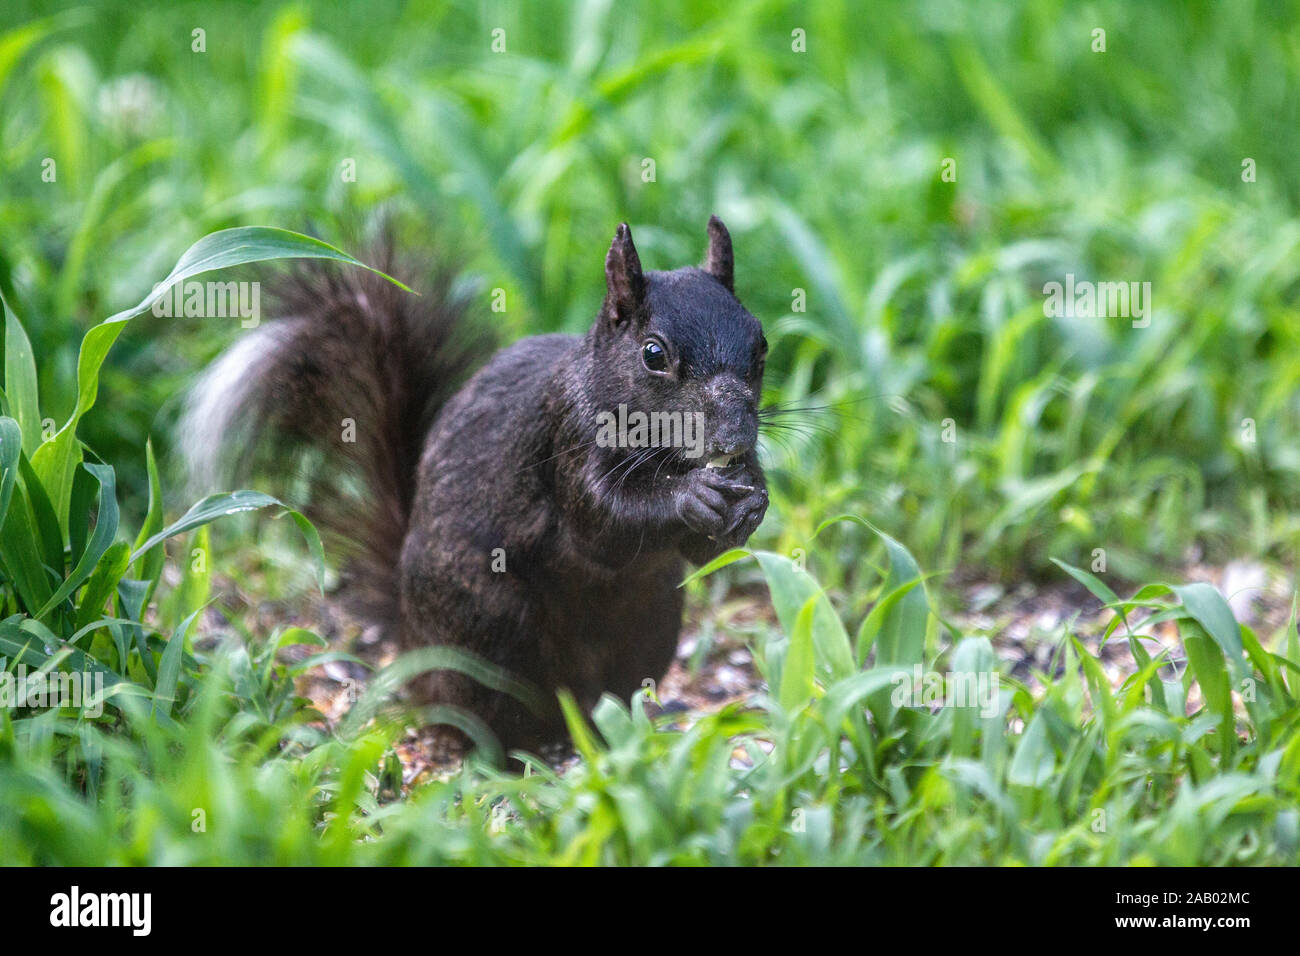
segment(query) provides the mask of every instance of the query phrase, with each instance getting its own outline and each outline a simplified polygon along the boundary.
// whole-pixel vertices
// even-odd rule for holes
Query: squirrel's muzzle
[[[704,389],[708,400],[709,438],[709,452],[711,457],[739,457],[749,452],[756,445],[758,428],[756,398],[752,390],[743,382],[731,375],[714,377]]]

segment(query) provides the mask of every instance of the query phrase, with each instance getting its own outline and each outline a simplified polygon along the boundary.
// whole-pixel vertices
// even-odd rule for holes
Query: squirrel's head
[[[651,417],[649,439],[658,447],[672,446],[675,450],[656,454],[654,461],[686,469],[707,463],[720,466],[751,451],[757,440],[758,412],[767,346],[760,323],[734,296],[734,262],[730,235],[718,217],[709,218],[709,244],[704,266],[643,272],[628,224],[619,225],[605,262],[607,293],[592,335],[600,387],[594,401],[616,415],[620,404]],[[679,428],[664,441],[663,428]]]

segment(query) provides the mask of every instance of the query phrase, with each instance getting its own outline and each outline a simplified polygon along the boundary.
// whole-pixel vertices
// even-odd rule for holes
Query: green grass
[[[0,859],[38,862],[1297,862],[1299,759],[1296,625],[1256,637],[1204,586],[1135,588],[1139,581],[1178,580],[1189,556],[1256,558],[1293,575],[1300,543],[1300,267],[1295,156],[1300,154],[1300,19],[1296,3],[835,3],[491,5],[376,0],[361,23],[329,5],[46,3],[10,0],[0,18],[0,292],[5,297],[4,419],[0,421],[0,635],[7,666],[101,667],[117,690],[101,717],[6,709],[0,746]],[[278,646],[320,640],[300,630],[218,640],[195,629],[216,572],[266,594],[311,602],[314,531],[271,553],[265,513],[252,523],[196,523],[269,497],[209,500],[189,524],[169,451],[178,398],[199,367],[240,333],[236,323],[126,316],[200,237],[243,226],[308,230],[361,257],[345,226],[381,208],[395,216],[403,246],[454,250],[504,338],[587,325],[600,300],[602,253],[617,221],[631,221],[648,268],[698,261],[710,212],[726,219],[737,246],[737,288],[772,342],[767,400],[830,406],[766,447],[773,504],[750,559],[717,572],[729,581],[768,583],[780,623],[753,638],[769,695],[680,732],[656,727],[626,701],[602,704],[577,768],[516,778],[479,766],[396,799],[388,757],[405,724],[377,698],[334,734],[315,729]],[[1110,571],[1085,583],[1108,604],[1117,590],[1175,623],[1186,662],[1149,661],[1118,616],[1112,640],[1132,641],[1137,668],[1112,689],[1071,621],[1058,628],[1056,669],[1033,690],[1002,679],[996,718],[894,703],[878,684],[897,666],[973,674],[996,666],[986,637],[945,621],[945,572],[956,567],[1009,581],[1059,579],[1103,547]],[[1043,284],[1070,274],[1098,281],[1150,281],[1152,322],[1045,317]],[[270,275],[266,246],[239,266],[252,279]],[[174,568],[149,540],[172,529]],[[322,253],[279,234],[283,256]],[[806,550],[811,577],[789,567],[794,548]],[[495,288],[506,289],[507,312],[487,308]],[[807,31],[807,53],[791,51],[794,29]],[[506,53],[491,52],[493,29],[505,29]]]
[[[955,677],[996,674],[998,663],[989,640],[936,627],[914,562],[903,547],[885,536],[892,561],[875,609],[852,637],[809,573],[783,554],[756,552],[783,626],[755,644],[755,656],[770,691],[747,707],[730,706],[681,732],[649,720],[640,695],[628,705],[606,696],[589,723],[565,701],[579,762],[559,777],[541,762],[521,777],[471,761],[448,780],[425,784],[399,800],[401,772],[392,751],[404,724],[385,713],[381,678],[333,735],[305,723],[313,714],[289,695],[291,671],[275,663],[277,647],[313,637],[294,631],[249,646],[235,641],[193,659],[175,657],[191,690],[173,719],[136,693],[118,694],[99,723],[50,711],[0,725],[0,853],[10,862],[80,864],[805,864],[1283,864],[1300,856],[1300,651],[1293,612],[1278,654],[1268,653],[1209,585],[1151,586],[1124,602],[1086,572],[1069,569],[1116,609],[1113,639],[1128,639],[1140,667],[1115,690],[1095,657],[1064,627],[1053,663],[1061,668],[1040,695],[1006,679],[991,680],[977,702],[932,709],[912,694],[914,668]],[[1177,623],[1189,666],[1175,678],[1167,648],[1150,657],[1124,622],[1139,607]],[[159,673],[184,639],[184,625],[157,653]],[[66,650],[45,646],[51,668],[67,662]],[[941,635],[937,657],[926,654],[927,630]],[[1188,715],[1187,700],[1193,691],[1205,700]],[[732,551],[714,566],[748,557]]]

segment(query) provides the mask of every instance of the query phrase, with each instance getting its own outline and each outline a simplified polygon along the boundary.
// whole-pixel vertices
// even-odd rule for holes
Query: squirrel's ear
[[[734,295],[734,260],[731,239],[727,229],[720,219],[711,215],[708,225],[709,247],[705,264],[705,270],[721,282]]]
[[[618,228],[606,258],[605,267],[607,283],[607,304],[610,317],[616,322],[621,322],[637,315],[642,309],[645,298],[645,280],[629,226],[623,222]]]

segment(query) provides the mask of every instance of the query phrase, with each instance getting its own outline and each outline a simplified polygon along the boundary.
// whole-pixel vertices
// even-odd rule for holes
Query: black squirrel
[[[425,699],[476,714],[506,748],[537,749],[566,735],[555,692],[566,687],[588,711],[605,691],[626,699],[648,679],[660,680],[674,656],[681,624],[683,559],[700,564],[747,540],[764,516],[769,500],[755,448],[767,344],[760,323],[734,296],[732,239],[720,219],[710,218],[705,266],[643,272],[629,226],[620,224],[605,260],[606,294],[594,324],[585,335],[546,334],[523,339],[499,351],[467,379],[489,349],[445,271],[418,298],[363,270],[300,269],[277,296],[287,315],[246,337],[214,364],[191,395],[183,435],[198,470],[212,474],[218,461],[242,471],[315,459],[308,513],[344,554],[342,597],[355,613],[411,646],[449,645],[466,650],[542,691],[540,708],[453,670],[433,671],[418,688]],[[656,420],[665,434],[627,424]]]

